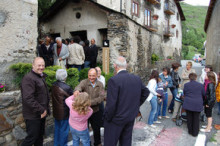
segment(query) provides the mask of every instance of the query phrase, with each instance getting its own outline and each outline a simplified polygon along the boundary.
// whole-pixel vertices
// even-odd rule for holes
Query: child
[[[156,92],[162,96],[159,96],[158,99],[158,103],[161,104],[161,103],[164,99],[164,93],[163,95],[164,91],[164,88],[163,90],[164,84],[165,83],[163,83],[161,78],[159,77],[158,79],[157,88]],[[158,107],[158,109],[159,109],[159,108]]]
[[[73,146],[79,146],[81,139],[83,146],[90,146],[90,139],[88,127],[88,118],[92,115],[93,111],[90,107],[91,103],[90,99],[87,93],[85,92],[83,92],[78,95],[79,96],[74,97],[73,95],[67,98],[65,101],[70,110],[69,122],[70,128],[71,133],[73,138]]]
[[[218,74],[218,81],[216,89],[216,100],[218,104],[218,115],[220,115],[220,71]]]
[[[175,96],[175,100],[174,103],[175,101],[174,106],[174,111],[172,116],[172,120],[175,122],[177,118],[178,113],[180,112],[180,108],[183,102],[183,90],[179,89],[176,98]]]

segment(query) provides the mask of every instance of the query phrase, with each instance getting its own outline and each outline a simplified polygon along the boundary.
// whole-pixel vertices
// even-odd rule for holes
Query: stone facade
[[[7,90],[12,89],[12,84],[11,80],[12,78],[11,73],[8,69],[10,65],[19,62],[31,62],[35,54],[37,42],[38,33],[37,32],[37,16],[38,0],[1,0],[0,3],[0,43],[2,44],[0,48],[0,69],[1,67],[0,74],[0,82],[7,84]]]
[[[215,5],[210,7],[213,9],[210,18],[209,24],[208,24],[206,32],[207,32],[206,50],[206,64],[212,65],[214,69],[215,72],[219,72],[220,70],[220,40],[219,42],[220,34],[220,16],[219,18],[220,10],[220,0],[216,0]]]
[[[178,9],[173,0],[169,0],[173,4],[173,14],[171,15],[165,13],[165,0],[161,0],[159,4],[155,5],[152,4],[146,0],[134,0],[122,1],[122,5],[120,8],[120,1],[111,0],[109,1],[90,1],[80,0],[80,2],[76,3],[70,1],[62,3],[63,8],[57,8],[58,11],[55,14],[56,9],[50,9],[40,20],[41,34],[58,34],[63,38],[72,37],[73,32],[78,32],[83,31],[87,33],[87,39],[91,40],[93,37],[96,41],[96,44],[100,47],[98,60],[101,61],[102,55],[101,47],[103,46],[102,42],[104,39],[108,39],[110,43],[110,59],[111,65],[116,57],[120,55],[125,56],[129,64],[129,71],[139,75],[144,79],[152,66],[151,61],[151,57],[152,53],[157,54],[162,60],[167,58],[169,56],[173,57],[174,60],[179,61],[180,59],[180,54],[182,46],[182,32],[181,23],[182,21]],[[150,17],[152,25],[149,27],[145,25],[145,12],[146,8],[152,11]],[[138,16],[132,14],[132,1],[139,3]],[[169,28],[170,36],[166,37],[164,31],[168,26]],[[152,15],[156,15],[160,18],[154,20]],[[81,14],[81,18],[76,18],[77,13]],[[176,26],[171,28],[171,24]],[[107,30],[103,34],[103,30]]]
[[[25,125],[22,113],[21,95],[20,91],[12,91],[10,92],[0,93],[0,145],[3,146],[15,146],[20,144],[21,142],[26,136],[27,135],[25,131]],[[50,117],[47,117],[46,125],[46,136],[47,136],[52,133],[54,133],[50,130],[53,129],[53,124],[54,124],[52,116],[48,116]]]

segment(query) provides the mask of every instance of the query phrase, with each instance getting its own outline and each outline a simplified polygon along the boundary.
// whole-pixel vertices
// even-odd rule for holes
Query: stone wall
[[[21,94],[19,90],[15,91],[0,93],[0,145],[3,146],[15,146],[20,144],[21,142],[26,136],[27,135],[25,131],[25,125],[22,113]],[[50,117],[47,117],[46,128],[46,136],[50,136],[49,135],[54,132],[50,129],[53,129],[53,120],[52,116],[48,116]]]
[[[0,69],[1,67],[0,74],[0,82],[6,84],[8,89],[12,89],[12,84],[11,80],[13,79],[8,69],[11,64],[19,62],[31,62],[35,54],[36,47],[37,41],[37,18],[38,0],[1,0],[0,3],[0,45],[1,43],[0,50]]]

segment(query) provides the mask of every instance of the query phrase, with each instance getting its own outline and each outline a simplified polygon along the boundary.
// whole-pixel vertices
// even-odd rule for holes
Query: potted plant
[[[172,24],[171,27],[174,28],[177,26],[174,24]]]
[[[153,17],[154,20],[156,20],[160,17],[158,15],[154,14]]]
[[[0,83],[0,93],[5,91],[5,85]]]

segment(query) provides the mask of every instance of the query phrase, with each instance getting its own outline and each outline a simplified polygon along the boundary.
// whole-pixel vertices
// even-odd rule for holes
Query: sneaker
[[[156,126],[152,124],[153,125],[149,125],[151,126],[149,127],[156,128]]]
[[[167,119],[171,118],[168,116],[163,116],[163,118]]]
[[[158,116],[158,119],[162,119],[162,117],[160,116]]]
[[[162,122],[158,121],[153,122],[156,124],[160,124]]]
[[[205,125],[200,126],[204,129],[206,129],[208,127]],[[212,130],[212,127],[211,128]]]
[[[201,132],[205,132],[206,133],[211,132],[211,129],[207,130],[209,129],[200,129]]]

